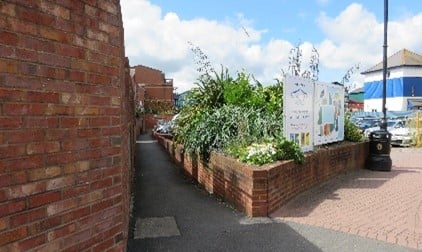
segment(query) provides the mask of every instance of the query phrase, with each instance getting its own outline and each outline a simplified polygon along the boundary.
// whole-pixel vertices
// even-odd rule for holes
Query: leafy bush
[[[304,162],[304,155],[300,147],[296,142],[290,141],[286,139],[283,137],[278,137],[276,141],[276,146],[277,152],[278,154],[277,159],[282,160],[288,160],[293,159],[295,162],[300,164]]]
[[[282,83],[279,81],[274,85],[263,87],[263,85],[254,79],[243,71],[244,72],[238,73],[237,78],[230,81],[225,82],[223,90],[225,104],[264,110],[270,113],[282,114],[283,108],[283,92]],[[251,84],[251,78],[255,83]]]
[[[217,73],[212,67],[207,57],[200,48],[190,43],[191,49],[196,57],[195,62],[198,66],[198,71],[200,75],[197,80],[196,86],[187,97],[188,103],[180,112],[175,124],[174,139],[178,142],[183,144],[187,153],[202,155],[203,160],[208,160],[211,150],[220,151],[228,153],[245,162],[261,165],[279,159],[294,159],[299,162],[303,161],[303,154],[298,146],[291,142],[285,140],[281,141],[283,132],[282,128],[283,90],[281,81],[277,81],[276,85],[265,87],[244,71],[237,74],[236,78],[231,77],[227,68],[221,68],[221,72]]]
[[[188,106],[184,107],[176,121],[176,125],[174,138],[178,142],[183,144],[187,152],[193,154],[200,154],[206,161],[213,150],[225,152],[247,163],[260,165],[282,159],[293,159],[299,163],[303,162],[303,153],[297,144],[286,140],[282,137],[283,133],[282,122],[282,86],[280,82],[273,86],[263,88],[259,83],[253,85],[249,83],[249,76],[244,73],[239,73],[235,80],[224,73],[215,76],[210,85],[217,86],[219,91],[205,92],[206,88],[202,89],[198,88],[193,94]],[[270,146],[274,146],[275,152],[271,151]]]
[[[176,121],[176,125],[175,140],[183,144],[187,152],[201,154],[203,158],[207,159],[212,150],[218,150],[223,151],[229,146],[235,143],[238,145],[248,145],[254,142],[259,142],[263,139],[273,138],[282,134],[282,120],[280,116],[260,110],[249,108],[230,105],[226,105],[215,109],[204,109],[190,108],[190,110],[183,109]]]
[[[233,81],[228,72],[228,69],[222,69],[219,75],[215,70],[210,70],[211,72],[203,75],[199,78],[196,83],[195,83],[197,87],[192,89],[190,93],[187,98],[189,100],[190,106],[201,108],[218,108],[225,104],[224,93],[224,87],[229,83]]]
[[[360,129],[354,124],[351,122],[350,118],[350,114],[345,114],[344,133],[344,138],[346,141],[355,142],[359,142],[363,141],[364,138],[362,133]]]
[[[252,98],[258,87],[251,85],[249,79],[251,77],[244,72],[240,72],[242,73],[238,73],[237,79],[225,82],[224,85],[224,90],[223,94],[225,103],[228,104],[243,107],[250,107],[253,102]]]

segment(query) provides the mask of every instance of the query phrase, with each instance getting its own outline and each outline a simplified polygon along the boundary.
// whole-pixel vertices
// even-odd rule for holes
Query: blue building
[[[388,111],[399,111],[415,109],[422,109],[422,56],[406,49],[402,49],[391,56],[387,60],[387,72],[386,95],[386,107]],[[364,85],[364,111],[375,111],[382,112],[383,83],[383,61],[361,73],[365,76]]]
[[[175,94],[175,107],[180,110],[181,109],[187,104],[188,100],[187,99],[188,94],[189,96],[190,91],[186,91],[184,92],[179,94]]]

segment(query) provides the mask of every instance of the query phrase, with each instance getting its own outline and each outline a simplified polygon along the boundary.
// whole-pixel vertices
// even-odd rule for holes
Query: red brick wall
[[[0,251],[21,251],[31,249],[45,251],[102,251],[109,249],[123,251],[126,247],[129,212],[129,190],[133,148],[133,105],[127,99],[130,92],[124,57],[123,32],[119,1],[113,0],[96,1],[92,0],[39,0],[35,1],[3,0],[0,5]]]
[[[169,121],[172,119],[173,115],[164,115],[156,114],[158,115],[150,114],[145,114],[143,117],[144,122],[143,126],[146,127],[143,129],[152,129],[157,125],[157,121],[160,120]]]
[[[152,85],[164,85],[165,81],[164,73],[162,71],[145,66],[136,66],[132,68],[136,69],[135,70],[135,74],[134,77],[135,83],[139,84]]]
[[[356,103],[358,102],[349,101],[349,105],[348,109],[352,111],[359,111],[364,110],[364,106],[363,102]]]
[[[137,100],[142,100],[145,108],[145,113],[150,115],[166,113],[171,113],[174,108],[174,99],[173,80],[166,80],[163,72],[162,71],[145,66],[140,65],[131,68],[134,73],[133,78],[134,84],[139,93],[142,89],[143,93],[141,94],[137,94]],[[155,121],[152,125],[146,119],[146,128],[150,129],[155,125]],[[142,85],[142,88],[138,87],[137,85]]]
[[[192,177],[208,191],[223,198],[251,217],[266,216],[276,210],[294,196],[335,175],[348,170],[364,168],[368,153],[368,143],[345,144],[320,150],[306,156],[305,164],[296,164],[292,161],[281,161],[259,167],[243,164],[232,158],[218,153],[212,153],[209,163],[204,164],[199,160],[183,153],[183,146],[174,144],[171,140],[155,135],[173,159],[186,173]]]
[[[171,103],[173,103],[174,98],[173,97],[173,86],[163,85],[161,86],[146,86],[145,89],[145,99],[152,100],[163,100],[168,101]]]

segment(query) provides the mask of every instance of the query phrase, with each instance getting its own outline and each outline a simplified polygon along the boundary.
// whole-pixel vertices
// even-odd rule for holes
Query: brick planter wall
[[[300,165],[290,161],[280,161],[260,167],[241,163],[234,159],[218,153],[212,153],[208,163],[204,163],[196,157],[191,157],[183,152],[183,146],[177,145],[170,140],[159,135],[155,135],[159,142],[168,152],[173,159],[186,173],[192,177],[208,191],[221,197],[252,217],[267,216],[276,210],[293,197],[317,184],[322,182],[337,174],[353,169],[363,169],[369,150],[367,142],[359,143],[335,144],[326,149],[321,149],[306,155],[306,161]]]
[[[124,53],[123,30],[119,1],[111,0],[92,1],[64,0],[41,0],[31,1],[5,0],[0,2],[0,251],[125,251],[129,219],[129,195],[133,158],[133,107],[129,73]]]

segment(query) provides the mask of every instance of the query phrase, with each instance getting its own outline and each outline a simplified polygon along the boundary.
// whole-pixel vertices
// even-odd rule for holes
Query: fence
[[[412,133],[413,141],[417,147],[422,147],[422,112],[420,111],[415,111],[412,117],[409,117],[408,121],[407,119],[407,124],[408,128],[412,129]]]

